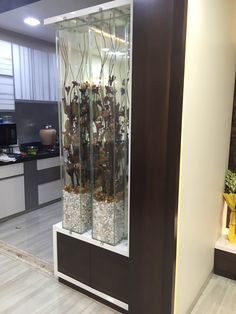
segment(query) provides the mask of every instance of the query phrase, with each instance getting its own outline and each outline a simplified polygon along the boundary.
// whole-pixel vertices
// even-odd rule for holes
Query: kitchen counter
[[[36,155],[25,155],[25,156],[14,154],[9,154],[10,157],[15,157],[16,159],[16,161],[12,162],[1,162],[0,160],[0,166],[4,166],[12,164],[20,163],[29,161],[42,159],[56,157],[60,155],[60,152],[58,147],[53,150],[51,150],[39,149]]]
[[[33,210],[48,205],[61,199],[62,190],[60,174],[60,165],[59,148],[53,151],[47,150],[39,150],[36,156],[18,156],[16,162],[0,162],[0,196],[1,202],[0,217],[0,221],[9,219],[16,215],[22,214],[26,211]],[[12,191],[17,191],[17,193],[13,193],[15,197],[12,197]]]

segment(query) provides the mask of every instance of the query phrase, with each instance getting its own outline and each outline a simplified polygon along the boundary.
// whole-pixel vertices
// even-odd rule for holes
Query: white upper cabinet
[[[56,64],[56,57],[55,53],[35,49],[13,44],[13,58],[14,70],[15,92],[15,99],[27,100],[50,101],[57,101]]]
[[[11,111],[15,109],[14,92],[13,70],[12,59],[12,47],[11,43],[3,41],[0,40],[0,110],[3,111],[1,110]]]
[[[0,111],[4,110],[5,111],[10,111],[15,110],[14,90],[14,86],[13,77],[10,76],[0,75]]]
[[[3,41],[0,40],[0,75],[4,75],[11,76],[13,75],[12,56],[12,47],[11,43]]]

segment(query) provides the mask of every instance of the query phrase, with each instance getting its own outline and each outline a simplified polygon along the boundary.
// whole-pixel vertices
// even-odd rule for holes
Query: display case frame
[[[133,79],[132,100],[135,104],[135,109],[132,113],[132,154],[131,158],[132,180],[130,198],[131,205],[130,218],[130,249],[128,261],[129,298],[128,303],[130,313],[172,313],[174,309],[174,285],[176,250],[176,221],[178,214],[178,204],[180,145],[184,73],[187,0],[178,2],[161,0],[163,1],[133,1],[133,57],[134,69],[132,73]],[[145,44],[146,57],[142,52]],[[71,281],[63,282],[70,286]],[[58,264],[62,260],[58,256]],[[123,308],[119,308],[121,312],[125,312]],[[112,300],[110,306],[114,305]],[[82,290],[86,295],[86,290]]]
[[[58,66],[61,78],[59,97],[60,122],[62,126],[60,134],[61,142],[61,152],[64,162],[62,169],[62,176],[65,186],[63,190],[64,204],[63,227],[71,232],[86,233],[85,237],[87,241],[88,230],[92,229],[92,237],[102,246],[106,244],[114,246],[125,240],[129,244],[129,223],[130,209],[129,202],[131,143],[130,137],[131,105],[131,80],[132,50],[132,24],[130,20],[132,7],[131,2],[122,0],[109,3],[73,13],[73,19],[70,14],[63,16],[63,22],[59,22],[57,41]],[[95,49],[101,60],[101,67],[98,85],[93,85],[96,77],[98,57],[94,57]],[[82,129],[81,119],[85,117],[82,111],[85,101],[88,114],[86,119],[87,123]],[[81,63],[75,55],[76,48],[81,55]],[[76,66],[79,70],[75,80],[73,70]],[[77,76],[81,80],[82,84],[77,82]],[[87,130],[85,135],[81,133],[83,129]],[[130,245],[126,244],[127,253]],[[98,44],[97,35],[101,37]],[[101,16],[101,27],[98,21]],[[76,44],[72,43],[72,35]],[[87,151],[84,158],[82,152]],[[82,142],[85,137],[86,141]],[[90,169],[89,173],[86,169]]]

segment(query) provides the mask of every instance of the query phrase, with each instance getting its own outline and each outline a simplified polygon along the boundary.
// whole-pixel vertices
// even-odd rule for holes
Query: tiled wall
[[[17,102],[16,100],[15,107],[15,112],[1,112],[0,116],[8,115],[12,116],[14,121],[17,125],[17,136],[21,145],[23,143],[36,142],[40,141],[39,134],[40,129],[47,123],[51,124],[58,132],[59,127],[58,118],[58,102],[48,102],[50,103],[42,102]]]

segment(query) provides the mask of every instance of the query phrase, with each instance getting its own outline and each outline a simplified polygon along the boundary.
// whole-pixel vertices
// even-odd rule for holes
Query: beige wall
[[[235,57],[233,49],[233,30],[234,0],[189,0],[187,30],[187,36],[183,114],[182,142],[180,190],[178,233],[176,300],[176,314],[183,314],[187,313],[213,269],[213,262],[214,244],[220,233],[220,226],[222,207],[222,193],[224,185],[224,176],[228,161],[233,96],[235,69]]]

